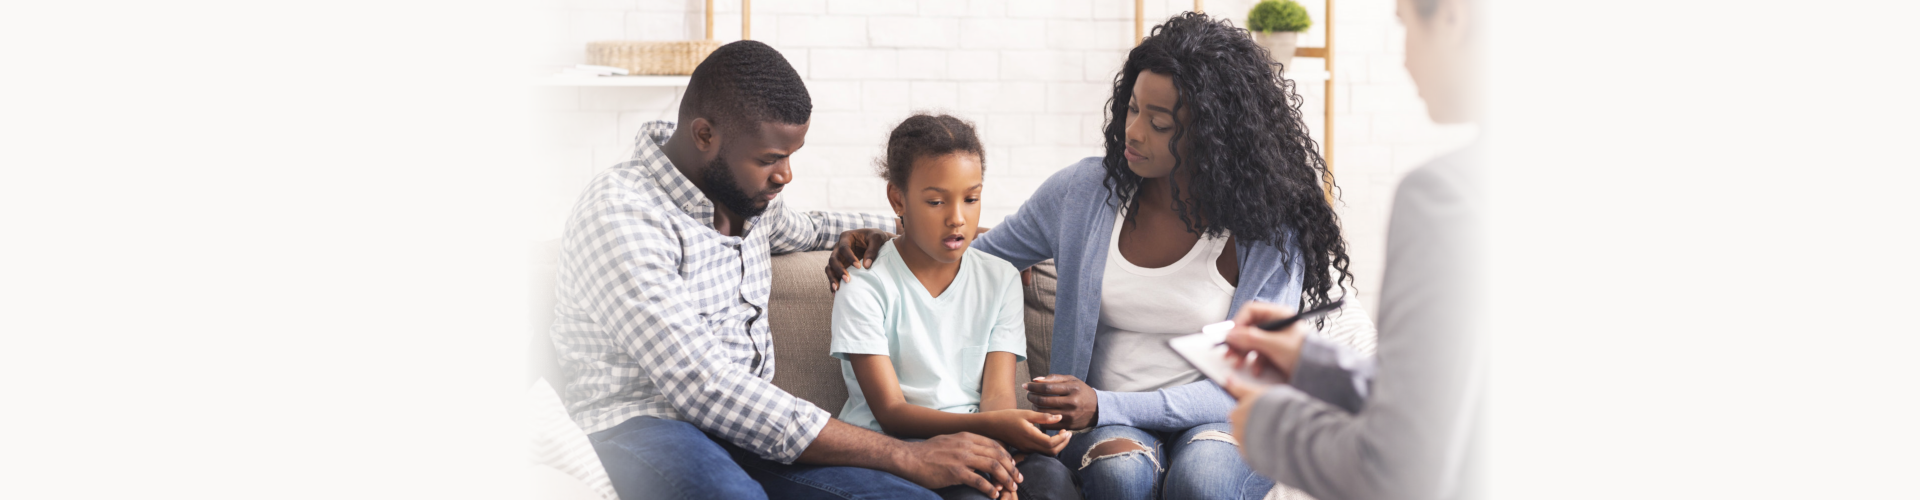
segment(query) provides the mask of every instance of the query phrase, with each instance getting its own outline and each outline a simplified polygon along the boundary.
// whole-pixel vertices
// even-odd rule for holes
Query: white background
[[[981,224],[991,227],[1018,208],[1047,177],[1080,159],[1103,154],[1100,132],[1112,83],[1133,43],[1133,3],[1123,0],[1056,0],[1032,2],[1007,0],[763,0],[753,5],[752,38],[781,50],[806,82],[816,107],[807,146],[793,156],[796,178],[782,196],[795,208],[889,213],[882,180],[872,170],[890,129],[914,111],[948,112],[977,124],[987,151],[987,183]],[[1363,303],[1374,304],[1381,274],[1386,220],[1395,184],[1408,170],[1471,139],[1476,127],[1432,125],[1401,63],[1404,40],[1389,0],[1334,0],[1336,34],[1334,168],[1341,195],[1336,207],[1349,245],[1350,267]],[[535,121],[543,126],[531,159],[542,173],[540,214],[548,220],[534,238],[555,240],[567,212],[590,176],[631,157],[634,135],[645,121],[677,118],[677,88],[538,87]],[[703,1],[552,0],[535,8],[536,66],[554,68],[586,62],[585,45],[596,40],[684,40],[704,37]],[[1315,141],[1325,139],[1325,82],[1310,76],[1297,79],[1303,117]],[[715,40],[740,39],[739,0],[715,0]],[[1324,46],[1327,25],[1324,0],[1302,1],[1317,24],[1301,35],[1301,46]],[[1254,1],[1214,0],[1203,5],[1210,15],[1226,17],[1241,27]],[[1147,28],[1194,5],[1191,0],[1145,1]],[[1298,58],[1293,63],[1307,74],[1325,71],[1321,58]]]
[[[553,104],[526,91],[527,65],[553,61],[550,3],[351,0],[308,4],[241,2],[10,2],[0,13],[0,301],[0,372],[9,391],[0,420],[0,497],[516,498],[524,443],[519,432],[527,241],[551,224],[543,120]],[[1493,427],[1495,494],[1507,498],[1912,496],[1916,446],[1912,310],[1915,244],[1914,72],[1909,61],[1913,9],[1870,2],[1496,2],[1493,3],[1497,231]],[[1417,159],[1396,150],[1348,189],[1387,184]]]

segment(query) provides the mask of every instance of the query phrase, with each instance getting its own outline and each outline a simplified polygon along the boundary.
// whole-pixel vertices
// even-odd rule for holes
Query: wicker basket
[[[635,75],[688,75],[721,43],[709,40],[691,41],[602,41],[587,43],[588,64],[625,68]]]

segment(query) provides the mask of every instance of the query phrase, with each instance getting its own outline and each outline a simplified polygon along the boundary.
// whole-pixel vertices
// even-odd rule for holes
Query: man
[[[1293,315],[1293,310],[1270,304],[1250,304],[1241,310],[1227,343],[1239,353],[1252,350],[1291,381],[1263,391],[1245,382],[1231,381],[1227,388],[1242,402],[1231,416],[1247,462],[1260,472],[1321,500],[1370,499],[1455,499],[1484,497],[1481,473],[1485,368],[1482,272],[1485,197],[1477,145],[1439,159],[1409,174],[1397,190],[1388,236],[1388,252],[1379,308],[1377,359],[1359,356],[1313,335],[1308,321],[1279,332],[1265,332],[1250,325]],[[1475,0],[1399,0],[1398,15],[1406,30],[1406,65],[1435,123],[1470,123],[1479,119],[1481,61]]]
[[[889,216],[788,211],[776,196],[793,179],[788,157],[803,146],[811,109],[810,97],[796,72],[777,51],[760,42],[740,41],[716,49],[693,73],[679,111],[679,125],[659,121],[642,127],[632,159],[598,176],[584,193],[567,225],[562,253],[553,339],[568,380],[564,393],[570,413],[587,433],[621,498],[937,498],[929,489],[965,484],[992,496],[1013,491],[1019,478],[1012,459],[995,441],[973,434],[946,435],[922,442],[903,442],[829,418],[829,413],[770,384],[776,369],[765,315],[770,287],[770,253],[826,249],[846,230],[871,227],[895,229]]]

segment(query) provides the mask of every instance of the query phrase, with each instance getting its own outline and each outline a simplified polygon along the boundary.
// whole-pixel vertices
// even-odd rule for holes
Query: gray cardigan
[[[1118,205],[1104,184],[1106,173],[1099,157],[1088,157],[1052,175],[1014,214],[975,241],[972,246],[999,257],[1022,269],[1044,260],[1055,259],[1058,272],[1058,291],[1049,372],[1087,378],[1099,317],[1101,282]],[[1236,403],[1220,386],[1205,380],[1152,392],[1126,393],[1098,391],[1099,425],[1126,425],[1161,431],[1181,430],[1205,423],[1226,422]],[[1281,251],[1273,246],[1241,240],[1236,247],[1241,276],[1226,319],[1230,319],[1248,299],[1297,306],[1302,286],[1299,259],[1292,259],[1295,268],[1284,269]]]
[[[1483,251],[1485,195],[1477,159],[1470,150],[1446,156],[1406,176],[1396,194],[1388,234],[1388,251],[1379,306],[1377,362],[1310,335],[1303,351],[1291,386],[1276,386],[1259,396],[1241,440],[1250,465],[1260,473],[1323,500],[1364,499],[1445,499],[1481,497],[1480,468],[1485,376]]]

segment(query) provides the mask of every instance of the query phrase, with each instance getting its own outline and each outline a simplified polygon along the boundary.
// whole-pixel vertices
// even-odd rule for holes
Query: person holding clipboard
[[[1484,194],[1478,143],[1413,171],[1400,183],[1392,210],[1379,308],[1377,356],[1365,357],[1316,336],[1311,321],[1298,321],[1275,332],[1257,326],[1295,315],[1290,307],[1252,302],[1240,309],[1225,336],[1228,359],[1246,360],[1250,351],[1262,370],[1278,370],[1285,384],[1266,385],[1234,374],[1223,385],[1241,402],[1229,417],[1247,463],[1258,472],[1322,500],[1367,499],[1454,499],[1483,497],[1485,366],[1482,271]],[[1476,0],[1398,0],[1397,13],[1406,30],[1406,65],[1435,123],[1472,123],[1479,117],[1479,65]]]

